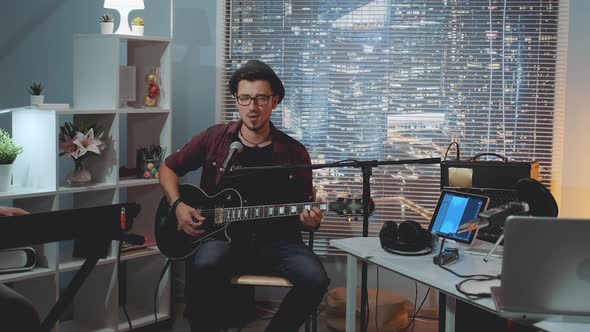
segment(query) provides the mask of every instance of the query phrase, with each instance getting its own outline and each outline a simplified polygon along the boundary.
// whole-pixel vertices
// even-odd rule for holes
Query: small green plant
[[[136,18],[132,19],[131,24],[134,25],[140,26],[144,26],[144,22],[143,18],[139,17],[134,17]]]
[[[12,164],[19,154],[23,152],[22,147],[16,146],[13,141],[9,134],[4,130],[0,128],[0,164]]]
[[[112,15],[108,14],[105,14],[100,17],[100,22],[103,23],[110,23],[114,22],[114,17]]]
[[[44,87],[41,83],[37,83],[33,82],[27,89],[28,92],[32,95],[41,95],[42,91],[43,91]]]

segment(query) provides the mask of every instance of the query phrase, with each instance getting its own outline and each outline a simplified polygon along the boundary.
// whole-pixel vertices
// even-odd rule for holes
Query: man
[[[282,101],[285,91],[282,82],[269,66],[253,59],[236,71],[229,80],[229,90],[235,98],[241,121],[211,127],[197,135],[177,152],[168,157],[160,169],[160,183],[178,223],[179,229],[196,238],[203,234],[202,226],[205,219],[198,210],[183,203],[178,190],[179,177],[202,166],[201,187],[209,196],[225,188],[234,188],[241,194],[244,205],[263,205],[283,203],[301,203],[313,200],[311,170],[255,172],[233,174],[229,172],[222,174],[220,168],[228,154],[230,143],[240,141],[245,147],[235,160],[234,165],[247,166],[259,166],[289,164],[310,164],[310,158],[304,146],[275,127],[270,120],[273,109]],[[231,299],[224,296],[232,276],[245,273],[275,275],[287,278],[293,285],[268,327],[266,331],[296,332],[309,315],[316,309],[327,289],[329,282],[326,272],[319,259],[302,241],[300,230],[318,228],[324,214],[315,207],[298,216],[263,220],[253,223],[231,224],[231,241],[228,245],[223,237],[203,242],[190,261],[186,291],[188,315],[192,331],[216,331],[223,326],[225,306]]]

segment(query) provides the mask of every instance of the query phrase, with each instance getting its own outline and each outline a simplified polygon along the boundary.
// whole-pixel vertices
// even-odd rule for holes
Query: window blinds
[[[313,163],[327,163],[343,160],[388,160],[442,157],[451,141],[459,141],[462,157],[468,157],[483,152],[495,152],[516,160],[538,160],[541,165],[541,176],[544,183],[550,186],[552,177],[559,173],[563,127],[564,58],[567,47],[567,28],[568,2],[555,0],[498,1],[478,0],[349,0],[341,1],[252,0],[248,1],[225,1],[222,10],[222,24],[219,85],[221,96],[217,112],[219,123],[239,119],[234,101],[227,88],[227,82],[232,72],[250,59],[259,59],[269,64],[284,81],[287,96],[273,113],[272,121],[279,128],[302,142],[308,149]],[[371,219],[370,234],[376,235],[384,221],[412,219],[427,224],[438,197],[440,185],[439,165],[402,165],[374,167],[371,179],[371,192],[377,208]],[[330,199],[342,196],[362,197],[362,174],[358,168],[314,170],[314,184],[322,195]],[[361,235],[361,219],[348,221],[328,213],[324,223],[316,235],[318,252],[332,254],[328,239]]]

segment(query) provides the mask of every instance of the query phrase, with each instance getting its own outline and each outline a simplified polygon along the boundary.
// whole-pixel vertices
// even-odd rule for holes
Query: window
[[[313,163],[324,163],[347,159],[368,160],[388,160],[442,157],[451,140],[458,140],[464,157],[483,152],[495,152],[516,160],[538,160],[541,165],[541,177],[547,186],[560,171],[563,112],[563,62],[568,34],[560,28],[567,25],[568,1],[548,0],[500,1],[484,0],[410,0],[340,1],[252,0],[248,1],[226,1],[223,8],[222,73],[219,82],[222,99],[217,113],[221,122],[239,119],[235,104],[227,89],[227,81],[232,72],[248,60],[259,59],[272,66],[286,85],[286,98],[273,114],[272,121],[281,129],[302,142],[309,150]],[[376,235],[383,221],[413,219],[426,223],[438,197],[440,182],[439,165],[380,166],[373,170],[371,190],[378,209],[371,219],[371,233]],[[314,170],[315,185],[330,199],[342,195],[362,196],[362,175],[357,168]],[[361,222],[344,222],[338,217],[328,214],[317,236],[319,250],[330,250],[326,239],[361,235]]]

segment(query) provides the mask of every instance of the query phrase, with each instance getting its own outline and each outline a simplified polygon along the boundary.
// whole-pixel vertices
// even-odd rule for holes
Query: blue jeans
[[[217,331],[223,326],[226,303],[233,300],[226,296],[232,276],[243,274],[257,274],[282,276],[294,285],[283,300],[278,311],[265,331],[297,331],[311,313],[315,311],[328,288],[329,278],[320,260],[311,249],[301,242],[297,243],[278,241],[250,246],[232,246],[220,240],[210,240],[203,243],[187,266],[187,285],[185,294],[187,299],[187,313],[192,331]]]

